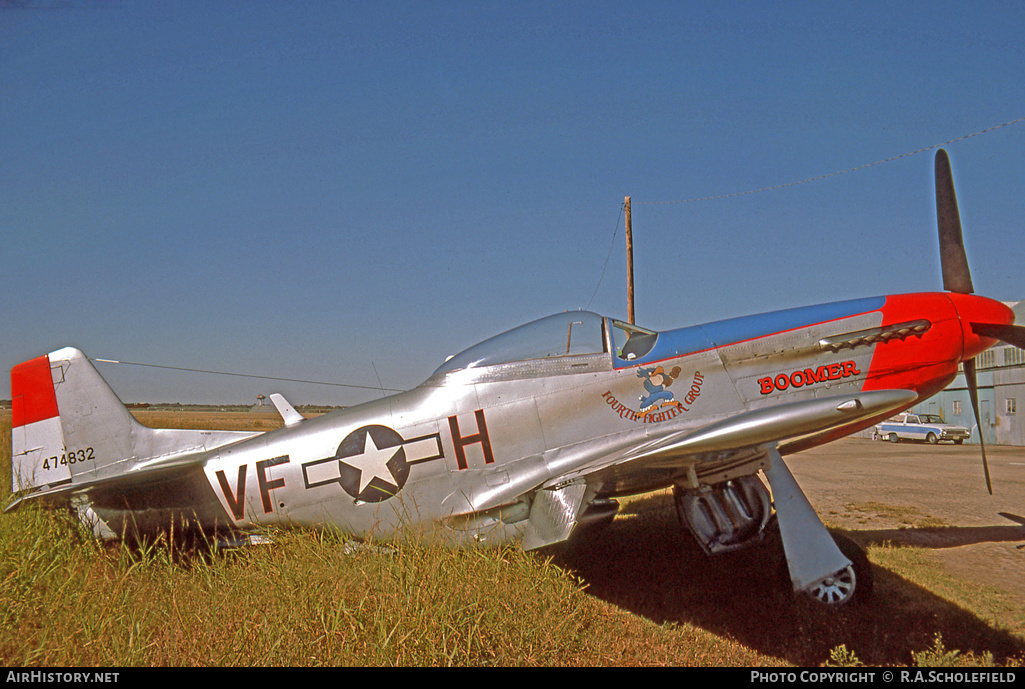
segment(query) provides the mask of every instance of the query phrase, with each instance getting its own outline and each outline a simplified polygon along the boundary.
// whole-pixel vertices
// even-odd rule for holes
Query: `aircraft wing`
[[[614,461],[613,465],[643,465],[650,468],[679,466],[679,459],[686,457],[702,457],[711,454],[726,454],[855,425],[858,421],[882,415],[889,415],[892,411],[909,406],[917,400],[917,393],[907,390],[880,390],[855,394],[817,398],[746,411],[713,423],[699,429],[676,432],[636,447]]]
[[[795,590],[804,590],[851,564],[840,551],[784,463],[778,447],[781,442],[822,434],[844,434],[875,418],[883,418],[916,402],[918,394],[907,390],[877,390],[848,395],[815,398],[742,412],[696,429],[687,429],[619,448],[594,446],[576,450],[577,463],[542,483],[534,495],[522,547],[529,549],[565,540],[584,516],[585,505],[598,493],[630,492],[631,488],[678,482],[696,489],[701,482],[714,483],[762,469],[771,485],[790,574]],[[505,485],[512,491],[521,490],[529,477],[529,471]],[[506,491],[493,489],[486,502],[497,506]],[[555,456],[548,461],[537,458],[549,471],[560,463]]]
[[[879,390],[851,395],[842,395],[805,400],[742,412],[708,424],[703,428],[672,433],[635,446],[619,454],[585,464],[549,483],[560,483],[580,477],[628,475],[635,472],[679,471],[691,467],[699,468],[702,462],[744,461],[766,452],[766,447],[790,440],[844,429],[868,418],[890,415],[893,411],[913,404],[918,396],[911,390]]]
[[[835,432],[843,435],[846,428],[872,418],[888,416],[895,410],[909,406],[917,400],[917,393],[906,390],[880,390],[805,400],[747,411],[721,419],[700,428],[674,432],[654,438],[640,435],[608,436],[589,440],[576,446],[560,448],[552,455],[526,457],[494,469],[496,476],[461,487],[452,495],[465,503],[465,512],[481,512],[510,504],[531,490],[558,492],[571,484],[616,485],[629,492],[629,487],[659,483],[658,479],[685,480],[689,472],[705,476],[761,460],[768,466],[769,451],[780,443],[821,433]]]

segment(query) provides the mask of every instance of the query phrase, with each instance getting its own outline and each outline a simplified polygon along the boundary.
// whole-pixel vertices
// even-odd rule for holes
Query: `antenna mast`
[[[627,259],[627,280],[628,322],[635,325],[634,290],[633,257],[632,222],[631,217],[631,196],[625,196],[625,227]]]

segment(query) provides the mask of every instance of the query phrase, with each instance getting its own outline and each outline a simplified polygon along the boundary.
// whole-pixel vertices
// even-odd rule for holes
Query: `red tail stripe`
[[[59,415],[48,356],[45,355],[17,365],[11,369],[12,413],[12,427],[18,427],[54,417]]]

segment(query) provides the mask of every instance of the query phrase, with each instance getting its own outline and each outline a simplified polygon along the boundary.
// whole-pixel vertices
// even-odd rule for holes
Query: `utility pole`
[[[631,196],[625,196],[625,227],[627,259],[627,276],[628,284],[627,289],[628,311],[628,323],[635,324],[634,291],[633,256],[632,221],[631,218]]]

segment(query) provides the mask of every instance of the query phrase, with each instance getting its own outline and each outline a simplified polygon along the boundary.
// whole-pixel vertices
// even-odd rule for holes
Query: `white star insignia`
[[[374,478],[379,478],[398,488],[398,484],[391,471],[387,466],[388,461],[401,449],[401,445],[383,449],[379,449],[374,442],[370,432],[366,432],[363,454],[353,456],[340,461],[359,470],[361,474],[358,494],[362,494],[364,490]]]

